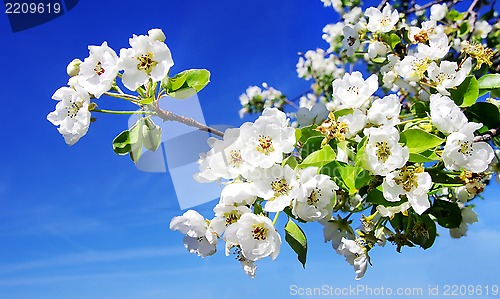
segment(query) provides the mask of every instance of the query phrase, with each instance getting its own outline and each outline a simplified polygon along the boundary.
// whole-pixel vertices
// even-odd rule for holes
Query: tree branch
[[[488,130],[487,132],[486,132],[474,137],[473,142],[487,142],[491,141],[494,137],[500,134],[500,127],[499,127]]]
[[[405,15],[411,13],[418,11],[424,10],[431,6],[435,4],[451,2],[455,2],[456,1],[448,0],[435,0],[435,1],[428,3],[422,6],[416,7],[414,7],[410,9],[403,12]]]
[[[205,125],[191,118],[186,117],[175,114],[167,110],[164,110],[155,105],[154,110],[157,114],[157,116],[161,118],[164,121],[176,121],[192,127],[198,128],[200,130],[222,137],[224,136],[224,133],[218,130]]]

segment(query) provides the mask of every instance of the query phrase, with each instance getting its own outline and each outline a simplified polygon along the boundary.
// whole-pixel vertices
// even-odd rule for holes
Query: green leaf
[[[318,125],[312,125],[310,126],[304,127],[300,129],[300,137],[296,140],[300,140],[303,144],[306,143],[309,138],[317,136],[323,136],[320,132],[316,130],[317,126]],[[296,137],[297,135],[297,130],[296,132]]]
[[[263,199],[259,198],[253,203],[253,208],[254,214],[259,215],[265,215],[265,213],[262,206]]]
[[[409,235],[409,239],[414,243],[420,245],[424,249],[430,248],[433,244],[437,235],[435,222],[426,214],[420,215],[412,214],[413,220],[412,225],[410,229]],[[408,221],[407,216],[404,220]]]
[[[500,115],[499,108],[493,104],[486,102],[478,102],[473,105],[467,108],[464,112],[469,121],[474,122],[481,123],[490,129],[500,126]]]
[[[461,225],[462,219],[461,210],[456,203],[436,199],[431,207],[425,212],[431,214],[437,219],[438,224],[446,228],[457,228]]]
[[[332,149],[330,145],[327,145],[322,148],[309,154],[302,162],[299,167],[317,166],[320,167],[330,162],[335,160],[336,154],[334,150]]]
[[[491,90],[490,95],[493,98],[500,98],[500,88],[496,88],[498,89]]]
[[[385,58],[387,57],[377,57],[370,60],[372,61],[372,62],[376,64],[381,64],[385,63],[387,59]]]
[[[334,112],[334,115],[336,119],[337,119],[342,116],[348,115],[353,113],[353,109],[347,108],[343,108],[345,109],[341,109]]]
[[[450,89],[451,97],[454,101],[459,107],[467,107],[473,105],[477,100],[479,96],[479,88],[478,82],[474,76],[469,76],[455,89]]]
[[[122,132],[113,140],[113,149],[116,154],[120,155],[124,155],[128,154],[131,150],[131,148],[129,136],[129,132],[130,131],[126,130]]]
[[[362,186],[366,181],[369,177],[369,172],[363,172],[363,168],[337,161],[334,161],[327,164],[322,167],[320,173],[328,175],[333,178],[334,177],[340,178],[342,182],[344,187],[348,190],[351,195],[357,192],[357,186]]]
[[[305,235],[301,228],[290,219],[289,219],[285,227],[285,239],[292,249],[297,253],[298,259],[301,263],[304,268],[305,268],[307,252],[307,240]]]
[[[295,157],[293,156],[289,156],[282,162],[282,166],[288,165],[289,166],[293,169],[295,169],[298,164],[298,163]]]
[[[430,111],[429,104],[425,102],[417,101],[419,102],[415,102],[411,107],[411,110],[413,114],[415,114],[416,117],[420,118],[428,116],[429,113],[430,115]]]
[[[495,89],[500,88],[500,74],[489,74],[482,76],[478,81],[478,85],[479,89],[491,90]]]
[[[457,21],[463,19],[464,15],[464,13],[461,13],[454,9],[447,12],[449,13],[446,14],[446,18],[451,21]]]
[[[134,163],[137,163],[142,153],[143,143],[143,120],[141,119],[136,122],[129,130],[129,140],[131,147],[130,153],[130,157]]]
[[[434,151],[428,150],[425,151],[420,153],[410,153],[409,160],[409,162],[418,163],[423,163],[427,162],[436,161],[440,159],[439,156],[436,155]]]
[[[409,129],[401,132],[401,142],[405,144],[409,149],[410,153],[420,153],[426,150],[435,148],[443,143],[444,139],[420,129]]]
[[[148,105],[153,103],[154,101],[154,97],[150,97],[146,98],[141,98],[139,102],[144,105]]]
[[[311,137],[307,139],[307,141],[303,144],[301,152],[301,156],[303,160],[304,159],[312,153],[320,149],[321,149],[321,144],[324,138],[323,136],[314,136],[316,137]]]
[[[431,176],[433,183],[439,184],[445,186],[462,186],[463,182],[461,181],[457,175],[451,174],[443,170],[434,168],[430,168],[426,169],[426,171]]]
[[[193,95],[203,89],[210,81],[210,71],[203,69],[189,69],[191,70],[186,70],[178,74],[171,78],[166,78],[163,82],[163,87],[166,91],[169,96],[180,99],[184,99]]]
[[[463,22],[459,27],[459,36],[461,37],[465,35],[470,32],[470,26],[468,22]]]
[[[151,119],[147,119],[145,120],[145,124],[143,127],[143,143],[145,148],[149,150],[154,152],[158,148],[161,143],[162,131],[161,127],[160,127],[154,123]]]
[[[381,192],[378,188],[370,191],[367,196],[366,201],[366,202],[387,207],[392,207],[401,205],[405,201],[391,202],[386,200],[383,195],[382,190]]]

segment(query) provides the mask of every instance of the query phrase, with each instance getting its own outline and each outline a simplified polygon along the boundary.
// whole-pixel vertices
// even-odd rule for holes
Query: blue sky
[[[426,290],[429,285],[460,284],[500,284],[500,231],[498,186],[489,189],[476,208],[480,222],[471,226],[466,238],[453,241],[443,229],[435,245],[427,251],[406,248],[398,255],[392,247],[373,250],[371,266],[362,282],[355,282],[353,269],[323,241],[320,225],[305,225],[310,244],[307,269],[302,269],[291,250],[284,244],[279,258],[273,262],[266,260],[258,262],[257,278],[249,280],[233,257],[224,257],[222,246],[217,255],[204,259],[191,255],[183,248],[181,235],[167,228],[172,217],[181,213],[169,174],[140,172],[128,158],[114,155],[110,141],[127,126],[127,117],[99,116],[87,135],[71,148],[66,145],[54,126],[46,120],[46,115],[54,109],[53,92],[67,83],[66,66],[74,57],[86,58],[88,45],[98,45],[105,41],[117,51],[127,45],[132,34],[145,34],[150,28],[163,28],[175,62],[174,73],[190,68],[208,68],[212,74],[212,83],[198,95],[207,124],[240,125],[238,96],[250,85],[258,85],[264,81],[293,97],[308,89],[308,83],[296,77],[297,52],[328,46],[320,37],[324,25],[338,18],[333,9],[325,9],[319,0],[229,1],[134,1],[81,1],[71,12],[48,23],[14,34],[10,30],[6,14],[0,14],[0,61],[4,71],[0,83],[5,114],[0,120],[2,131],[2,171],[0,175],[0,299],[85,298],[155,299],[187,297],[222,298],[287,297],[292,284],[302,287],[320,287],[325,284],[340,287],[361,284],[371,287],[420,287]],[[110,99],[100,100],[100,108],[134,108]],[[209,217],[214,201],[196,208]]]

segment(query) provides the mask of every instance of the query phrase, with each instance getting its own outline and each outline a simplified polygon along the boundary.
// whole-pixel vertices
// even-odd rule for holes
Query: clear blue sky
[[[184,213],[178,205],[169,174],[138,171],[128,158],[116,156],[111,149],[111,140],[127,126],[127,117],[100,116],[88,134],[70,149],[45,116],[54,109],[53,92],[67,81],[66,66],[74,57],[86,58],[88,44],[99,45],[105,41],[117,51],[127,45],[132,34],[144,34],[151,28],[163,28],[175,62],[173,73],[190,68],[208,68],[212,73],[212,82],[199,96],[207,123],[238,125],[242,122],[238,116],[238,97],[248,85],[258,85],[264,81],[293,97],[308,89],[308,83],[296,77],[297,52],[327,46],[320,36],[324,24],[336,21],[337,15],[330,9],[325,9],[319,0],[189,1],[107,1],[82,0],[72,11],[46,24],[14,34],[10,30],[6,14],[0,14],[0,61],[3,72],[0,83],[5,114],[0,118],[2,170],[0,174],[0,299],[89,299],[118,298],[122,299],[205,298],[284,298],[289,296],[289,287],[293,284],[303,287],[320,287],[325,284],[337,287],[356,286],[353,269],[322,240],[321,226],[313,224],[304,226],[310,241],[307,269],[303,270],[286,243],[276,261],[265,260],[258,262],[257,279],[248,278],[233,257],[225,257],[221,246],[218,254],[204,260],[187,252],[183,247],[181,234],[168,230],[171,217]],[[499,189],[496,185],[487,192],[476,208],[480,222],[471,226],[466,238],[453,241],[443,229],[434,247],[426,251],[404,248],[403,254],[397,254],[393,247],[372,250],[373,266],[359,283],[371,287],[421,287],[427,292],[428,285],[461,284],[500,284],[500,213]],[[133,108],[106,99],[101,101],[101,108]],[[196,208],[209,217],[214,201]]]

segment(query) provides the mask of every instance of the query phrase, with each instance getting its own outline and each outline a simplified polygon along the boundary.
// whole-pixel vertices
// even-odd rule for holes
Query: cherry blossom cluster
[[[73,60],[67,67],[67,72],[70,77],[67,87],[62,87],[55,92],[52,98],[58,101],[55,111],[48,114],[47,119],[56,126],[68,145],[73,145],[86,134],[92,120],[90,112],[97,107],[96,103],[91,103],[91,99],[98,99],[113,89],[119,91],[123,95],[116,83],[116,78],[120,77],[124,87],[131,91],[143,91],[143,87],[161,81],[166,78],[170,69],[174,65],[169,47],[164,43],[166,35],[159,29],[152,29],[145,35],[135,35],[129,39],[130,48],[121,49],[119,55],[104,42],[99,46],[89,46],[89,56],[82,61],[78,59]]]
[[[283,160],[285,155],[291,155],[295,150],[296,139],[295,132],[285,114],[276,108],[266,108],[258,119],[253,123],[249,122],[242,124],[240,128],[232,128],[225,131],[223,140],[208,140],[212,150],[200,156],[200,172],[194,176],[196,180],[203,183],[224,180],[219,203],[214,208],[215,218],[208,220],[193,210],[187,211],[183,216],[174,217],[169,228],[185,233],[184,244],[189,251],[204,257],[215,253],[218,240],[222,238],[226,243],[226,255],[234,250],[246,273],[254,278],[256,267],[254,262],[268,256],[275,260],[280,251],[281,239],[272,221],[266,216],[270,213],[279,213],[287,209],[294,216],[308,222],[321,220],[331,215],[335,200],[335,191],[339,188],[328,175],[318,174],[319,168],[313,166],[293,169]]]

